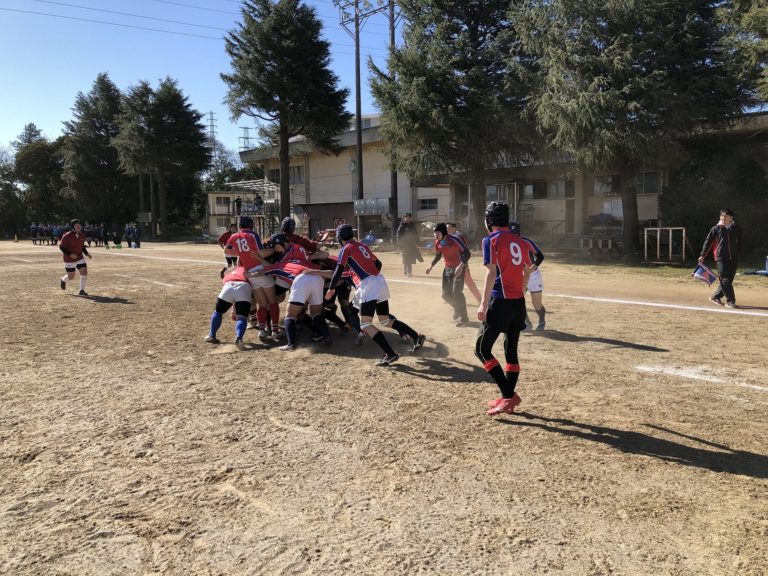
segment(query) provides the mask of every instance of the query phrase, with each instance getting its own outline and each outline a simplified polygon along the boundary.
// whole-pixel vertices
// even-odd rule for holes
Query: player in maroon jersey
[[[457,327],[467,326],[468,320],[467,315],[466,300],[463,293],[465,267],[470,255],[468,247],[459,239],[448,234],[446,223],[438,223],[434,230],[435,244],[434,242],[435,256],[425,273],[429,274],[434,266],[441,258],[445,257],[445,265],[442,277],[442,299],[452,305],[454,318]]]
[[[482,297],[477,316],[483,322],[475,347],[475,355],[482,363],[484,368],[497,384],[501,392],[501,397],[490,402],[487,414],[513,413],[515,407],[520,404],[521,398],[515,391],[519,375],[518,344],[521,330],[525,327],[525,288],[531,272],[532,264],[527,243],[519,236],[519,228],[515,230],[510,229],[508,204],[493,202],[485,211],[485,223],[490,235],[483,239],[483,262],[487,269]],[[505,334],[504,347],[506,365],[503,370],[497,359],[493,356],[492,348],[501,333]]]
[[[75,270],[80,272],[79,293],[80,296],[88,296],[85,290],[88,273],[87,266],[84,256],[91,260],[92,257],[85,246],[86,238],[85,234],[82,229],[82,225],[79,220],[75,219],[70,222],[71,230],[62,237],[59,247],[63,254],[63,258],[65,266],[66,274],[60,278],[60,288],[65,291],[67,281],[75,279]]]
[[[354,240],[354,232],[350,224],[342,224],[337,229],[336,236],[342,247],[338,257],[338,264],[331,279],[330,286],[324,298],[330,300],[333,296],[345,270],[349,268],[359,279],[353,302],[355,308],[359,310],[361,328],[385,352],[383,357],[375,366],[387,366],[399,359],[399,355],[392,349],[383,333],[373,326],[373,315],[377,315],[382,326],[390,326],[400,334],[410,336],[413,342],[412,352],[414,353],[422,347],[425,341],[425,336],[416,332],[412,328],[389,313],[389,292],[386,280],[380,272],[382,264],[371,251],[363,244]]]
[[[236,334],[235,345],[240,351],[245,348],[243,340],[247,326],[247,320],[251,305],[251,286],[245,267],[239,266],[222,279],[223,287],[218,296],[215,309],[211,317],[209,333],[204,342],[215,344],[221,343],[217,337],[217,332],[221,325],[223,316],[234,304],[235,318],[235,330]]]
[[[281,224],[280,233],[284,235],[289,243],[301,246],[309,255],[311,255],[320,252],[322,247],[321,244],[306,237],[295,234],[296,221],[291,217],[287,217],[282,220]]]
[[[237,256],[235,255],[233,250],[228,250],[226,247],[230,237],[237,232],[237,224],[231,223],[229,226],[228,230],[223,233],[218,237],[217,242],[225,252],[226,266],[221,270],[220,275],[223,278],[228,268],[237,266]]]

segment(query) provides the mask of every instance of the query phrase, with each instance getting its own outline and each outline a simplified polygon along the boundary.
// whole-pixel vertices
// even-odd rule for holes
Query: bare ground
[[[293,354],[263,347],[249,330],[249,349],[238,353],[231,343],[214,347],[202,342],[219,286],[220,253],[215,246],[148,245],[140,250],[94,250],[87,299],[57,287],[63,267],[56,248],[0,242],[0,447],[0,574],[28,575],[191,574],[361,574],[763,575],[768,569],[768,279],[737,276],[736,287],[741,310],[730,312],[708,305],[709,288],[687,277],[690,272],[544,262],[548,330],[521,338],[520,414],[491,419],[484,415],[486,401],[498,395],[473,354],[476,327],[455,329],[449,308],[440,301],[439,274],[403,279],[396,254],[381,254],[390,283],[393,313],[430,338],[422,354],[413,357],[391,331],[388,338],[404,356],[389,370],[372,366],[379,353],[372,341],[357,349],[351,337],[336,334],[333,349],[305,344]],[[231,342],[234,324],[226,319],[219,335]]]

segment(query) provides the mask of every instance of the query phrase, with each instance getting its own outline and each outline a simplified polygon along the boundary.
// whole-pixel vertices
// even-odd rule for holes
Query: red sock
[[[257,316],[260,329],[264,327],[267,321],[267,310],[263,307],[259,306],[258,310],[257,311]]]
[[[276,332],[279,328],[279,314],[280,316],[279,304],[274,303],[269,305],[269,312],[272,325],[272,330]]]

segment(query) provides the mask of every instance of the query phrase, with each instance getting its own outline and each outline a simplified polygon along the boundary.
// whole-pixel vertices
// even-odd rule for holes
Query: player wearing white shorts
[[[539,268],[544,259],[544,255],[536,244],[529,238],[521,235],[521,239],[526,242],[528,249],[529,255],[533,263],[532,271],[527,286],[527,290],[531,295],[531,299],[534,309],[538,316],[538,323],[534,329],[538,331],[544,330],[546,325],[545,320],[546,310],[542,303],[543,287],[543,280],[541,272]],[[516,222],[510,223],[510,230],[514,233],[520,234],[520,225]],[[526,311],[526,330],[533,327],[527,316]]]
[[[217,332],[221,325],[223,315],[235,304],[235,331],[236,335],[235,344],[242,351],[245,347],[243,340],[247,327],[248,315],[250,310],[252,289],[245,268],[239,265],[222,279],[223,287],[217,298],[216,306],[210,321],[210,330],[204,341],[213,344],[221,343],[217,336]]]

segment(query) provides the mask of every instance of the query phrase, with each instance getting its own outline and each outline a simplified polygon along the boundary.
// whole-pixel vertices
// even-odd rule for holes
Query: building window
[[[300,184],[304,184],[304,165],[298,165],[289,167],[289,185]]]
[[[268,180],[273,183],[278,184],[280,183],[280,170],[279,168],[277,169],[269,169],[268,172]]]
[[[523,184],[523,199],[528,200],[547,199],[547,180],[538,180],[536,181],[530,182]]]
[[[508,185],[487,185],[486,188],[486,204],[493,202],[501,202],[506,203],[508,200]]]
[[[620,194],[621,190],[620,183],[620,177],[617,175],[612,175],[610,176],[595,176],[593,183],[593,196],[598,197],[616,196]]]
[[[420,198],[419,201],[419,210],[438,210],[438,198]]]
[[[217,217],[216,220],[216,224],[217,228],[228,228],[229,226],[229,219],[227,218]]]
[[[228,197],[222,197],[216,196],[215,201],[216,206],[226,206],[228,207],[230,203],[230,198]]]
[[[548,189],[548,193],[547,197],[550,199],[562,199],[565,197],[565,193],[566,181],[561,179],[562,180],[553,180],[549,182]]]
[[[635,176],[634,183],[638,195],[657,194],[660,192],[659,179],[659,173],[654,171],[655,172],[643,172]]]

